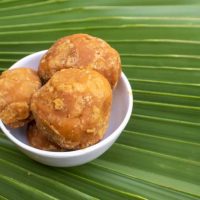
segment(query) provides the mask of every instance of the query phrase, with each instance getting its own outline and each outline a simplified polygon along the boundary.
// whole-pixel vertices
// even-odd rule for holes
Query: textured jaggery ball
[[[38,149],[49,151],[62,151],[62,150],[59,146],[52,142],[48,140],[48,139],[45,135],[41,133],[39,129],[37,127],[34,121],[28,124],[27,133],[29,142],[31,145],[32,146]]]
[[[8,70],[2,73],[0,77],[0,119],[7,125],[14,128],[21,127],[31,120],[30,105],[31,98],[34,92],[35,92],[41,87],[41,83],[39,78],[36,72],[31,69],[25,68],[18,68],[16,69]]]
[[[54,74],[50,80],[39,90],[34,95],[32,100],[31,107],[37,126],[41,132],[49,138],[53,142],[66,149],[71,150],[79,149],[87,147],[96,143],[102,139],[108,126],[109,119],[112,100],[112,91],[109,83],[106,78],[96,71],[87,69],[72,69],[64,69]]]
[[[115,87],[119,79],[121,72],[121,63],[119,53],[103,40],[86,34],[75,34],[73,35],[67,36],[60,39],[56,42],[53,45],[48,51],[42,58],[40,62],[39,69],[39,75],[41,79],[45,82],[56,72],[62,69],[67,68],[84,68],[93,69],[97,71],[106,77],[113,88]]]

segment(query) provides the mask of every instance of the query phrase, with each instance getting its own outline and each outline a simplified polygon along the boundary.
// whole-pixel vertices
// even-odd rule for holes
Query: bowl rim
[[[121,72],[121,77],[123,81],[128,92],[128,100],[129,102],[128,106],[128,110],[123,120],[116,130],[112,132],[112,134],[108,136],[108,137],[89,147],[83,149],[65,152],[54,152],[42,150],[32,147],[22,142],[12,135],[7,129],[3,122],[0,119],[0,127],[6,136],[15,144],[19,147],[20,147],[24,150],[41,156],[56,158],[69,157],[74,157],[87,154],[98,149],[100,149],[115,140],[123,130],[127,124],[132,113],[133,105],[133,96],[131,86],[127,78],[123,72]],[[23,59],[27,59],[29,57],[36,56],[36,54],[43,54],[47,51],[45,50],[37,52],[22,58],[10,67],[9,69],[14,68],[17,64],[19,62]]]

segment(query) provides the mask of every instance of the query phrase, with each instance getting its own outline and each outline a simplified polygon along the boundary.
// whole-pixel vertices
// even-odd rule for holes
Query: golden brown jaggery
[[[8,70],[2,73],[0,77],[0,119],[7,125],[14,128],[21,127],[29,121],[30,121],[31,117],[30,108],[30,104],[31,98],[34,92],[35,92],[41,87],[41,83],[39,78],[36,72],[31,69],[27,68],[18,68],[16,69]]]
[[[71,150],[79,149],[87,147],[96,143],[102,139],[108,126],[109,119],[112,99],[112,91],[109,83],[106,78],[96,71],[87,69],[76,69],[73,68],[69,69],[64,69],[55,73],[49,81],[39,90],[33,95],[31,107],[37,126],[43,134],[44,134],[53,142],[66,149]]]
[[[50,79],[51,76],[56,72],[62,69],[73,68],[82,68],[93,69],[105,76],[113,88],[115,87],[119,79],[121,72],[121,63],[119,53],[103,40],[86,34],[75,34],[68,36],[64,37],[55,42],[45,55],[41,59],[39,67],[39,75],[41,79],[45,82]]]
[[[33,122],[32,120],[32,122],[28,124],[27,133],[29,142],[31,145],[32,146],[38,149],[49,151],[60,151],[62,150],[59,146],[54,143],[53,143],[50,141],[48,139],[45,135],[41,133],[39,129],[37,127],[34,120]]]

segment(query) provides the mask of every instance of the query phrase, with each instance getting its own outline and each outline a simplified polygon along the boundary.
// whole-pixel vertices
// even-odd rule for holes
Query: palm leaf
[[[134,111],[130,121],[123,133],[111,149],[99,158],[83,166],[70,168],[55,168],[44,166],[31,160],[20,152],[1,133],[0,140],[0,199],[120,199],[124,199],[187,200],[200,198],[200,112],[200,4],[198,0],[145,0],[141,1],[133,0],[104,0],[100,1],[78,0],[47,0],[43,1],[35,0],[30,1],[20,0],[0,0],[0,70],[3,71],[20,58],[33,52],[48,48],[58,38],[67,35],[80,32],[94,35],[103,38],[119,51],[122,57],[123,69],[132,85],[135,99],[134,104]]]

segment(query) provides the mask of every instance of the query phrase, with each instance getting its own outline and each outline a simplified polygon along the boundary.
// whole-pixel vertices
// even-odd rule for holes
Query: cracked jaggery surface
[[[60,39],[55,43],[53,45],[43,57],[41,60],[39,68],[39,74],[42,80],[45,82],[50,79],[51,76],[56,72],[62,69],[73,68],[82,68],[93,69],[105,76],[113,88],[115,87],[119,79],[121,72],[121,62],[120,58],[119,53],[103,40],[86,34],[76,34],[67,36]]]
[[[52,141],[61,147],[70,150],[72,150],[84,148],[94,144],[101,140],[104,135],[107,128],[109,119],[112,99],[112,91],[109,82],[99,73],[93,70],[81,69],[72,69],[64,69],[54,74],[50,80],[39,90],[34,95],[32,101],[31,108],[39,130],[44,134]]]
[[[30,108],[30,104],[31,98],[34,92],[35,92],[41,87],[41,83],[39,78],[36,72],[31,69],[27,68],[18,68],[16,69],[8,70],[2,73],[0,77],[0,118],[5,124],[15,128],[24,126],[32,117],[31,118]]]
[[[32,121],[32,122],[28,124],[27,133],[29,142],[31,145],[32,146],[38,149],[49,151],[64,151],[56,144],[50,141],[49,140],[45,135],[41,133],[41,132],[37,127],[34,121]]]

